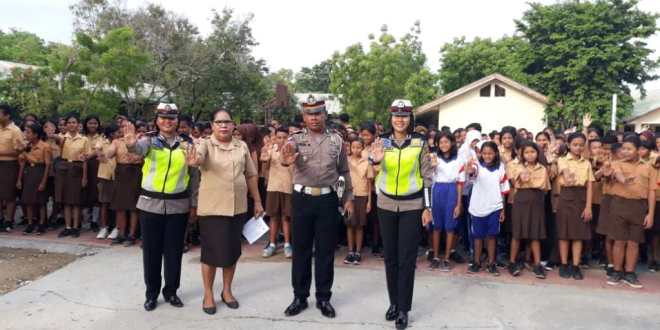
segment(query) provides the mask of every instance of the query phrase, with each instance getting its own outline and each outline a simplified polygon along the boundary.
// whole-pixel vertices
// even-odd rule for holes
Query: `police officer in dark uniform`
[[[294,291],[294,300],[285,311],[286,316],[297,315],[308,307],[307,299],[310,292],[312,268],[312,257],[314,257],[316,294],[316,306],[325,317],[334,318],[336,314],[330,302],[334,273],[334,254],[337,242],[340,217],[338,212],[339,198],[333,187],[342,176],[345,181],[345,191],[342,196],[344,209],[349,217],[353,212],[353,196],[346,149],[344,151],[342,138],[338,134],[330,132],[326,127],[327,113],[324,101],[317,101],[310,95],[308,101],[302,104],[305,129],[291,137],[282,152],[282,165],[293,166],[292,225],[292,245],[293,249],[292,268],[292,284]]]

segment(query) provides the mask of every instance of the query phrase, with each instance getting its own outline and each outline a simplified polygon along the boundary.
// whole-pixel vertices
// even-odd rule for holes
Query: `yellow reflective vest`
[[[376,185],[380,191],[391,197],[405,197],[417,194],[423,190],[423,180],[421,171],[422,153],[425,141],[422,137],[415,135],[408,137],[400,147],[393,143],[386,143],[384,157],[380,164],[380,172],[376,179]]]

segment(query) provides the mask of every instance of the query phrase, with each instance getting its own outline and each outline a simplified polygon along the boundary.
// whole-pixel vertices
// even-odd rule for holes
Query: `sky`
[[[137,8],[153,2],[186,17],[199,27],[201,34],[209,34],[212,9],[221,10],[226,7],[233,9],[238,17],[245,17],[251,13],[254,17],[252,24],[254,38],[260,43],[254,50],[256,57],[265,59],[272,71],[284,68],[296,71],[305,66],[312,66],[328,58],[336,51],[342,51],[354,43],[367,43],[369,33],[379,35],[382,24],[387,24],[390,33],[396,36],[404,35],[418,19],[421,23],[421,38],[429,67],[434,70],[439,67],[440,47],[456,38],[464,36],[469,40],[478,37],[496,38],[515,34],[514,19],[520,18],[529,7],[526,0],[470,0],[436,1],[408,0],[403,1],[347,0],[322,1],[312,0],[283,0],[277,1],[259,0],[154,0],[150,1],[134,0],[122,0],[123,5],[129,8]],[[72,15],[68,7],[76,0],[0,0],[0,29],[15,28],[35,33],[46,40],[70,43],[72,36]],[[641,0],[639,6],[642,10],[660,12],[660,0]],[[660,57],[660,32],[650,40],[649,45]],[[647,84],[647,89],[660,89],[660,80]],[[545,4],[552,4],[558,1],[536,0]]]

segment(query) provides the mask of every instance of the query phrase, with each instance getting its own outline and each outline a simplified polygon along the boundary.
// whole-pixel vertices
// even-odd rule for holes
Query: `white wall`
[[[453,130],[460,127],[464,127],[471,123],[476,122],[482,124],[482,133],[488,133],[493,130],[499,130],[504,126],[513,126],[517,128],[525,128],[533,133],[537,133],[545,128],[544,117],[545,105],[538,101],[506,85],[500,84],[506,91],[506,97],[494,97],[494,88],[491,88],[491,97],[481,97],[479,89],[468,92],[440,105],[438,113],[438,128],[447,125]]]
[[[646,114],[627,123],[629,125],[634,125],[635,132],[639,133],[645,130],[650,128],[654,131],[654,127],[660,125],[660,109],[657,109]]]

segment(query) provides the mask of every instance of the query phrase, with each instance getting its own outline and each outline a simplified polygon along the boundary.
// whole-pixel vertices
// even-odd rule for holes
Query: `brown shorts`
[[[653,233],[654,234],[660,234],[660,212],[658,208],[659,206],[660,208],[660,202],[656,201],[656,206],[654,216],[654,224],[652,228],[649,231]]]
[[[626,199],[614,195],[610,208],[611,220],[611,231],[609,235],[610,238],[619,241],[633,241],[639,243],[644,243],[645,239],[644,226],[643,227],[644,219],[648,211],[648,204],[647,200],[639,199]]]
[[[268,191],[266,199],[266,213],[270,216],[276,218],[290,217],[291,215],[292,202],[291,201],[291,194],[280,192],[272,191]]]
[[[603,195],[601,201],[600,205],[600,209],[598,223],[596,229],[596,233],[601,235],[608,236],[611,230],[611,224],[610,207],[612,199],[612,195]]]
[[[559,207],[557,211],[556,221],[557,229],[557,238],[560,240],[591,240],[591,228],[590,224],[582,219],[582,213],[586,204],[586,187],[562,187],[559,198]]]
[[[99,203],[106,204],[110,204],[112,201],[114,193],[114,182],[115,181],[101,178],[97,178],[98,200]]]
[[[15,201],[18,193],[16,186],[19,170],[19,165],[17,161],[0,161],[0,201],[9,201],[11,202]]]
[[[367,220],[367,210],[368,197],[364,196],[355,196],[353,201],[354,207],[354,212],[351,218],[347,217],[345,219],[345,224],[349,227],[362,227],[366,226]]]

